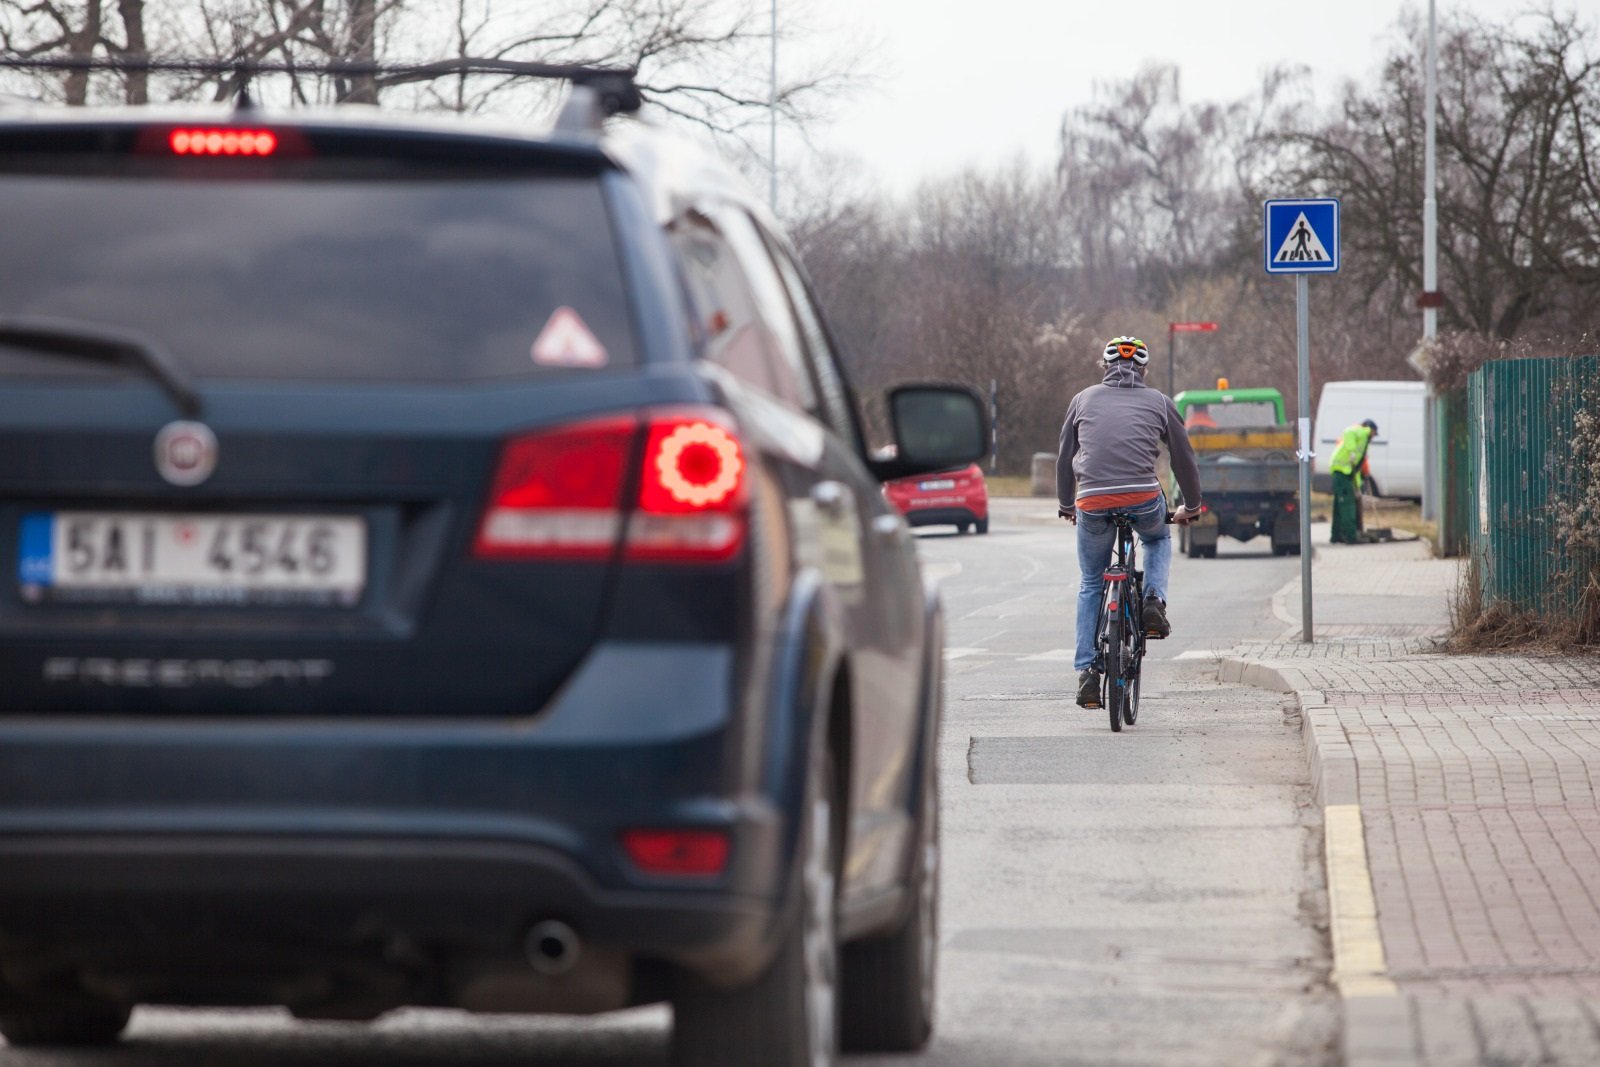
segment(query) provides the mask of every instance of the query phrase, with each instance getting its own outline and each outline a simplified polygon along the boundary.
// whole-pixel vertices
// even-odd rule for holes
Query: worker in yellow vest
[[[1359,543],[1362,539],[1359,532],[1359,497],[1362,473],[1365,469],[1368,447],[1377,434],[1378,428],[1374,420],[1368,419],[1345,430],[1330,462],[1333,496],[1333,506],[1331,540],[1335,543]]]

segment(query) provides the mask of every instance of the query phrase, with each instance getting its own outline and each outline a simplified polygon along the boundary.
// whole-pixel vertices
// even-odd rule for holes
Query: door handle
[[[809,495],[818,508],[830,517],[837,518],[843,514],[848,491],[845,486],[836,481],[827,480],[816,483],[811,490]]]

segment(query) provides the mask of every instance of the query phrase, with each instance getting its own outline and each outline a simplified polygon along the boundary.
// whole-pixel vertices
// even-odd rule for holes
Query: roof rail
[[[320,65],[246,59],[224,60],[138,56],[13,56],[0,58],[0,68],[74,72],[138,72],[231,75],[238,77],[241,105],[248,106],[248,82],[258,74],[292,73],[349,77],[377,77],[392,85],[426,81],[441,77],[481,74],[563,80],[590,91],[586,111],[592,116],[591,127],[607,116],[638,111],[644,102],[635,80],[635,69],[506,60],[450,59],[418,64],[396,64],[351,60],[331,60]]]

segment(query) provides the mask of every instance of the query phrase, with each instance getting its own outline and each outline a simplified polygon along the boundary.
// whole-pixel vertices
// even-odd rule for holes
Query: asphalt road
[[[922,1063],[933,1065],[1314,1065],[1332,1063],[1337,1014],[1326,980],[1325,902],[1319,860],[1320,816],[1312,806],[1298,731],[1276,694],[1218,685],[1208,650],[1285,631],[1270,609],[1271,596],[1298,573],[1298,558],[1274,558],[1264,541],[1222,543],[1218,560],[1175,559],[1169,609],[1174,636],[1151,646],[1139,723],[1120,734],[1110,732],[1105,712],[1077,709],[1071,660],[1072,610],[1078,581],[1074,538],[1049,501],[1001,501],[987,537],[920,534],[924,564],[942,576],[948,617],[947,710],[943,752],[946,878],[938,1036]],[[853,1061],[878,1066],[907,1061],[882,1058]]]
[[[1326,984],[1327,954],[1317,835],[1296,728],[1272,693],[1219,686],[1205,650],[1283,632],[1268,608],[1272,594],[1298,573],[1298,560],[1273,558],[1264,545],[1224,542],[1219,560],[1175,560],[1171,610],[1175,631],[1147,660],[1144,703],[1137,726],[1112,735],[1103,712],[1076,709],[1070,651],[1076,568],[1072,535],[1046,501],[998,501],[988,536],[918,533],[925,565],[944,579],[950,646],[944,742],[944,903],[938,1034],[921,1057],[855,1057],[851,1065],[1202,1065],[1302,1067],[1334,1063],[1335,1002]],[[670,1016],[657,1007],[596,1019],[517,1019],[407,1010],[368,1025],[296,1023],[277,1012],[139,1010],[121,1048],[94,1052],[21,1052],[0,1047],[0,1064],[23,1065],[398,1067],[445,1064],[455,1067],[662,1067]]]

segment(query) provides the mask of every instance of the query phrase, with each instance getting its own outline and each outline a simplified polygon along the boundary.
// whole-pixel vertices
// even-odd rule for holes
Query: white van
[[[1313,431],[1315,453],[1314,486],[1325,492],[1330,485],[1329,464],[1345,428],[1371,418],[1380,428],[1369,449],[1372,492],[1378,496],[1420,499],[1422,495],[1424,467],[1424,383],[1420,381],[1341,381],[1324,383],[1317,408]]]

